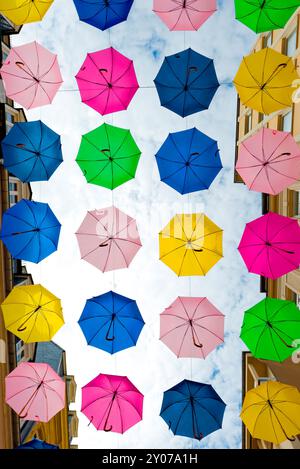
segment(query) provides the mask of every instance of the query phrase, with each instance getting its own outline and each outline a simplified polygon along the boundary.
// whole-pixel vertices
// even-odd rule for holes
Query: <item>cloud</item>
[[[20,35],[14,38],[14,45],[36,40],[58,54],[65,82],[52,105],[26,113],[29,119],[40,119],[62,135],[64,162],[48,183],[33,183],[34,199],[48,202],[63,225],[58,252],[54,254],[37,266],[28,264],[36,282],[40,282],[62,298],[66,324],[54,339],[67,350],[68,370],[75,375],[78,386],[76,408],[80,417],[79,444],[81,448],[238,448],[241,444],[241,423],[239,417],[241,394],[241,353],[243,345],[239,339],[243,311],[260,299],[258,277],[248,273],[236,248],[246,222],[260,215],[260,196],[249,192],[243,185],[233,185],[233,170],[235,151],[236,94],[232,87],[222,85],[216,95],[210,109],[185,120],[161,107],[155,88],[140,88],[127,111],[103,118],[81,102],[74,77],[88,52],[103,49],[111,44],[122,53],[133,59],[141,87],[151,86],[165,55],[170,55],[190,46],[197,51],[214,59],[219,78],[222,83],[230,82],[242,58],[250,49],[255,36],[234,19],[233,2],[219,2],[220,10],[209,19],[197,33],[170,32],[152,11],[152,1],[136,0],[128,21],[113,28],[109,35],[79,21],[71,0],[54,3],[42,24],[25,25]],[[137,219],[143,246],[128,270],[104,274],[80,259],[75,233],[87,210],[112,205],[112,195],[110,191],[86,183],[75,160],[82,134],[97,127],[104,122],[131,129],[142,152],[136,179],[115,190],[113,195],[114,205]],[[205,278],[177,278],[171,270],[158,260],[158,232],[176,212],[202,210],[224,230],[224,257]],[[218,141],[224,168],[209,191],[182,197],[160,181],[154,155],[169,133],[194,126]],[[226,316],[226,338],[224,346],[210,354],[206,360],[177,359],[159,339],[159,315],[177,296],[190,294],[194,296],[207,296]],[[136,347],[112,356],[87,346],[77,323],[87,298],[98,295],[113,288],[119,293],[136,299],[146,324]],[[224,420],[224,428],[199,443],[186,438],[174,437],[159,415],[163,392],[184,378],[211,383],[227,405]],[[144,420],[122,436],[96,431],[80,413],[80,388],[99,373],[127,375],[145,396]]]

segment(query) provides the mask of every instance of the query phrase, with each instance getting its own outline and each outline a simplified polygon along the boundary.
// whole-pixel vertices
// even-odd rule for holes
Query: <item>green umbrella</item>
[[[283,28],[299,6],[300,6],[300,0],[235,0],[236,18],[247,26],[256,33],[260,33]]]
[[[129,130],[116,127],[112,125],[105,124],[82,136],[81,144],[79,150],[76,160],[86,179],[90,183],[110,189],[114,189],[124,183],[134,178],[141,153]]]
[[[270,298],[266,298],[245,312],[243,323],[240,336],[255,357],[257,358],[281,362],[291,356],[296,349],[293,346],[293,341],[300,338],[300,312],[296,305],[290,301]]]

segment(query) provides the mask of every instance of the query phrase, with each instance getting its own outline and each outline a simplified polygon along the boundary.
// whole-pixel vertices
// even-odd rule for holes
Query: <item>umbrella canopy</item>
[[[219,345],[224,342],[224,315],[206,298],[178,297],[160,316],[160,339],[175,353],[177,357],[204,358]]]
[[[162,20],[166,24],[170,31],[197,31],[200,27],[217,9],[216,0],[154,0],[153,5],[153,10]]]
[[[55,334],[63,326],[64,321],[61,304],[59,299],[41,285],[16,286],[9,294],[1,305],[5,326],[8,330],[27,343],[50,341]]]
[[[269,212],[269,213],[247,224],[238,248],[243,259],[249,271],[274,280],[294,270],[299,268],[300,260],[300,227],[297,220],[286,217],[275,213]]]
[[[239,147],[239,154],[236,169],[250,190],[276,195],[300,179],[300,149],[292,135],[287,132],[283,132],[267,128],[263,128],[258,132],[241,143]]]
[[[5,168],[23,182],[43,181],[47,181],[62,162],[63,161],[60,136],[44,124],[40,121],[25,122],[15,123],[5,138],[1,142]]]
[[[131,347],[135,346],[144,325],[144,322],[137,305],[135,301],[111,291],[99,296],[87,300],[84,310],[78,322],[84,334],[88,344],[112,354]]]
[[[65,407],[65,383],[61,377],[47,364],[41,363],[22,362],[5,378],[6,394],[6,403],[18,414],[21,419],[42,422],[47,422]]]
[[[214,65],[214,61],[196,52],[190,48],[176,54],[166,57],[154,81],[159,97],[161,105],[183,117],[208,109],[211,102],[219,86],[219,84]]]
[[[135,387],[127,377],[103,374],[99,374],[98,376],[82,388],[82,405],[81,410],[94,426],[98,430],[103,430],[107,432],[123,433],[142,420],[143,408],[143,396],[139,390]]]
[[[59,449],[59,446],[50,444],[44,441],[40,440],[36,438],[33,438],[32,440],[26,443],[20,445],[15,449],[28,450],[55,450]]]
[[[245,312],[243,323],[240,336],[255,358],[271,360],[278,362],[282,362],[292,355],[295,350],[293,346],[293,341],[300,338],[300,313],[295,303],[285,300],[270,298],[266,298]]]
[[[48,204],[23,199],[3,213],[2,226],[0,233],[0,238],[4,243],[11,254],[13,258],[38,263],[57,250],[58,243],[61,225],[52,211]]]
[[[134,0],[89,0],[88,2],[85,0],[73,0],[80,20],[102,30],[102,31],[112,27],[115,25],[127,20],[130,11]]]
[[[140,157],[141,152],[131,134],[130,130],[125,129],[106,124],[105,124],[82,136],[81,144],[79,150],[76,160],[86,179],[90,183],[105,187],[112,190],[130,180],[134,178]]]
[[[294,82],[299,79],[293,59],[274,50],[269,48],[264,48],[245,57],[244,58],[234,79],[234,83],[240,98],[242,104],[259,112],[267,115],[286,108],[292,106],[292,97],[295,90],[293,87]]]
[[[260,33],[283,28],[299,6],[300,6],[300,1],[298,0],[274,0],[252,0],[251,2],[248,0],[235,0],[235,4],[236,18],[247,26],[256,33]]]
[[[222,427],[223,417],[226,405],[211,385],[188,380],[184,380],[165,392],[164,395],[160,415],[174,434],[200,440]]]
[[[26,23],[29,23],[41,21],[45,15],[52,4],[54,0],[0,0],[0,13],[4,14],[7,18],[17,25],[22,25]]]
[[[294,440],[296,435],[300,434],[300,395],[299,391],[296,387],[274,381],[268,381],[247,392],[243,404],[241,415],[242,420],[253,437],[274,443],[278,445],[287,440]]]
[[[51,104],[63,81],[58,63],[57,56],[34,41],[35,42],[12,48],[8,56],[0,69],[1,76],[3,80],[6,96],[15,101],[23,107],[29,109]]]
[[[86,58],[76,77],[82,101],[102,115],[116,112],[126,110],[139,87],[136,76],[133,61],[123,55],[111,47],[104,50],[92,53],[88,53]]]
[[[113,206],[104,209],[89,211],[79,228],[76,234],[82,258],[99,269],[103,272],[124,268],[128,268],[132,260],[142,246],[136,223],[134,219]]]
[[[160,175],[162,181],[182,194],[208,189],[216,177],[223,167],[221,161],[217,142],[204,134],[195,128],[170,134],[156,155],[157,163]]]
[[[196,213],[192,214],[177,214],[173,218],[159,234],[160,254],[160,260],[163,262],[179,276],[204,276],[223,256],[223,248],[222,244],[223,236],[223,230],[219,227],[203,213]]]

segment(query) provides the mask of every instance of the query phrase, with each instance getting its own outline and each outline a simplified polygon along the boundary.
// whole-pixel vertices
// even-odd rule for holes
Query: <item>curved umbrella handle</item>
[[[196,342],[196,338],[193,324],[191,324],[192,332],[193,342],[195,346],[196,347],[201,349],[203,348],[203,344],[198,342],[197,340]]]
[[[203,252],[203,249],[193,249],[194,252]]]
[[[105,426],[107,425],[107,422],[106,422],[103,430],[106,432],[111,432],[113,427],[112,426],[111,424],[110,427]]]
[[[22,328],[22,324],[17,330],[18,332],[22,332],[26,330],[27,328],[27,326],[23,327]]]
[[[114,333],[114,331],[112,337],[110,337],[110,332],[112,327],[114,330],[114,318],[116,317],[112,316],[109,326],[108,330],[107,331],[105,339],[108,341],[114,341],[115,338]]]
[[[25,419],[27,417],[28,413],[28,411],[23,415],[19,414],[19,418],[21,419]]]

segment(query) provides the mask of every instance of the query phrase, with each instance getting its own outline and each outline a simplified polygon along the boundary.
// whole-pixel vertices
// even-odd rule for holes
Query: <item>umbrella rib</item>
[[[122,392],[118,394],[118,399],[122,399],[128,403],[136,412],[141,418],[141,415],[137,409],[134,405],[134,404],[129,401],[129,400],[124,397],[124,392]],[[128,391],[131,392],[132,392],[132,390]]]
[[[183,248],[186,244],[185,242],[183,245],[176,248],[168,252],[162,256],[160,257],[160,261],[161,260],[165,257],[171,254],[177,250]]]
[[[109,322],[111,322],[111,317],[109,317],[97,330],[95,334],[88,340],[87,341],[88,345],[91,345],[93,340],[96,338],[96,337]]]
[[[183,319],[185,323],[177,326],[171,329],[164,334],[160,336],[161,341],[163,339],[171,333],[178,329],[179,329],[185,326],[189,327],[187,323],[187,320]],[[173,317],[175,316],[173,315],[168,315]],[[181,317],[180,319],[182,319]]]
[[[224,340],[215,333],[207,328],[203,326],[202,326],[199,324],[195,324],[195,326],[200,327],[200,328],[205,330],[212,334],[213,335],[217,338],[222,342],[224,342]]]
[[[178,146],[173,134],[171,132],[170,137],[170,138],[175,148],[178,153],[182,158],[183,162],[186,163],[186,161],[187,161],[185,157],[181,152],[181,151]],[[167,160],[170,161],[172,160]]]
[[[25,137],[29,141],[33,148],[36,153],[38,150],[33,142],[29,136],[25,131],[22,125],[20,124],[19,123],[18,128]]]
[[[131,340],[133,345],[137,344],[136,343],[136,342],[133,338],[129,331],[122,322],[118,316],[116,316],[116,321],[118,321],[121,325],[123,328],[127,333]]]
[[[125,262],[126,267],[128,268],[129,266],[129,264],[128,264],[125,256],[122,250],[115,239],[112,239],[112,240],[119,250]]]
[[[190,401],[188,401],[188,402],[182,411],[181,415],[180,415],[174,430],[174,434],[176,435],[176,432],[179,426],[181,420],[184,414],[188,408],[189,404],[190,406]]]
[[[177,356],[178,359],[180,356],[184,341],[185,341],[187,334],[189,330],[189,326],[190,328],[189,324],[187,324],[187,328],[184,334],[183,335],[182,340]]]

